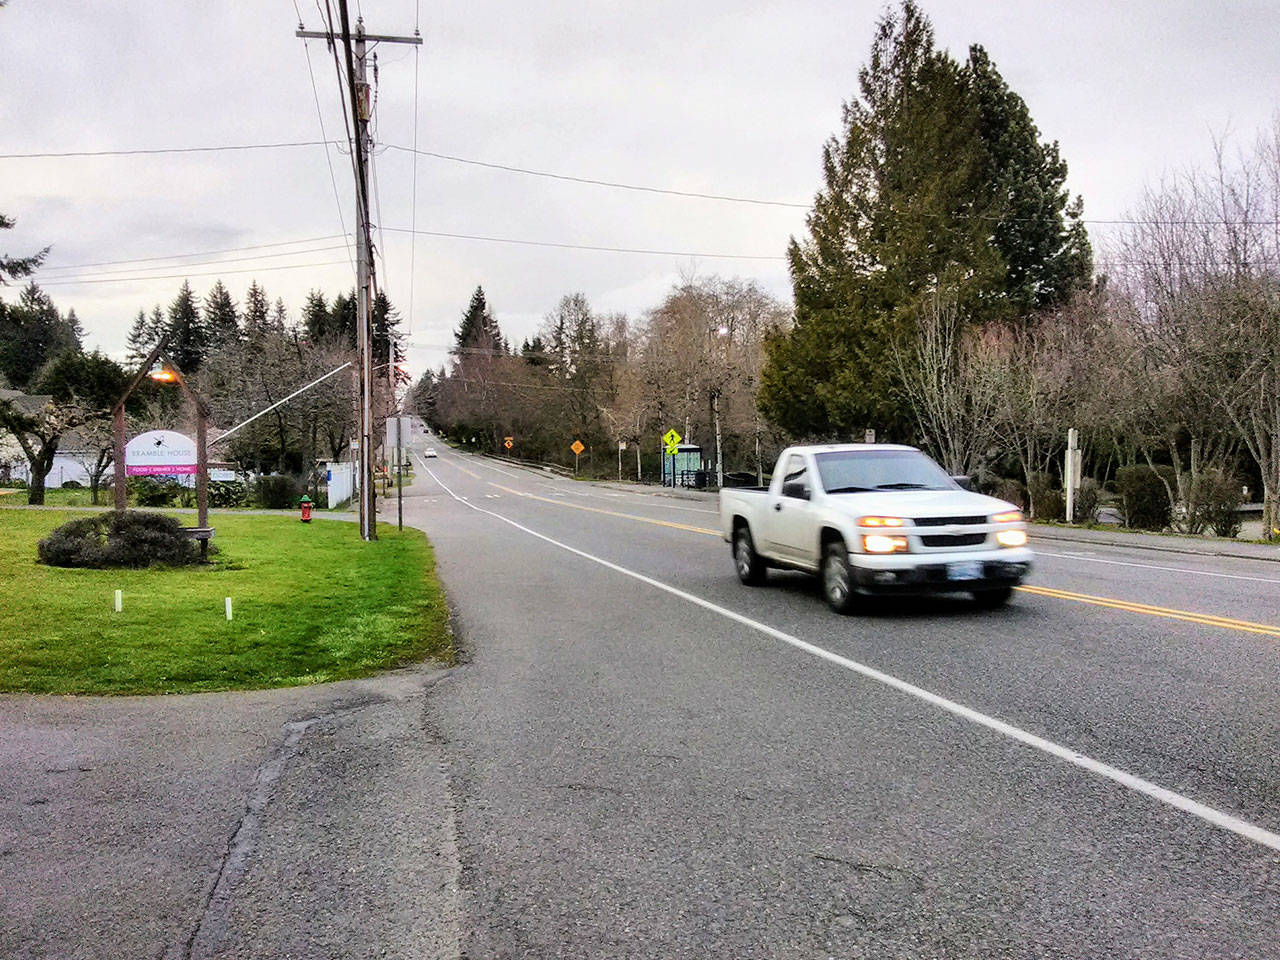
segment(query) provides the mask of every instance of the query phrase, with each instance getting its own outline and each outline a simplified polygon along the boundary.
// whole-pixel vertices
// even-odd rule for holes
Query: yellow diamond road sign
[[[571,450],[577,455],[580,455],[585,449],[585,447],[580,440],[575,440],[571,446]]]
[[[680,443],[682,436],[672,427],[662,438],[667,447],[672,447]]]
[[[509,450],[512,449],[513,445],[514,445],[512,437],[509,436],[504,438],[504,447]]]

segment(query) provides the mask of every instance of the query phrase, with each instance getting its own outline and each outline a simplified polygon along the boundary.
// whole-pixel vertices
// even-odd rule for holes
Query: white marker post
[[[225,616],[227,621],[231,621],[233,619],[232,606],[232,600],[229,596],[225,598]]]
[[[118,589],[114,591],[114,611],[118,613],[122,611],[122,590]]]

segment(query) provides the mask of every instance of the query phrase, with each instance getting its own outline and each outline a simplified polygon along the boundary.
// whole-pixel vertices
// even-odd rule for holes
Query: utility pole
[[[357,20],[355,32],[351,32],[347,0],[338,0],[342,31],[307,31],[299,24],[297,37],[323,39],[331,46],[340,40],[345,54],[347,86],[344,96],[349,97],[354,131],[353,155],[356,190],[357,292],[357,329],[359,408],[359,503],[361,538],[367,541],[376,539],[376,509],[372,454],[373,426],[372,299],[372,252],[369,193],[369,161],[372,145],[369,131],[372,111],[372,95],[366,76],[367,43],[402,43],[419,45],[423,42],[417,32],[412,37],[366,34],[362,18]]]

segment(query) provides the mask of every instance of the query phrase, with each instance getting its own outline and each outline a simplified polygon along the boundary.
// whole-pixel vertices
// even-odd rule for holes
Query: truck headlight
[[[1023,515],[1021,511],[1017,510],[1004,512],[995,514],[990,517],[990,522],[996,523],[1011,522],[1019,522],[1023,520]]]
[[[1021,547],[1027,545],[1027,534],[1025,530],[1017,529],[999,530],[996,535],[997,542],[1003,547]]]
[[[888,527],[902,527],[904,524],[904,520],[898,517],[876,516],[863,516],[858,521],[858,525],[862,527],[875,527],[879,528]]]
[[[865,552],[873,554],[890,554],[898,552],[907,552],[909,547],[907,538],[899,536],[891,536],[879,534],[863,535],[863,544]]]

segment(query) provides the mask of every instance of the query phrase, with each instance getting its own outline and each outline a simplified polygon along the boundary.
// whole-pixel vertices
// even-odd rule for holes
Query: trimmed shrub
[[[134,494],[137,504],[142,507],[161,507],[174,506],[178,502],[181,495],[181,485],[171,480],[158,480],[150,478],[140,478],[129,481],[130,492]]]
[[[1028,505],[1028,501],[1025,489],[1017,479],[999,479],[990,491],[990,495],[1015,505],[1025,511]]]
[[[1168,527],[1173,516],[1166,483],[1171,487],[1175,481],[1172,467],[1162,466],[1154,469],[1145,464],[1119,468],[1116,475],[1116,484],[1125,525],[1130,528],[1159,531]]]
[[[1242,523],[1238,512],[1244,498],[1239,480],[1227,471],[1216,468],[1209,468],[1199,472],[1195,482],[1191,487],[1190,499],[1199,525],[1208,527],[1216,536],[1234,538],[1239,535]]]
[[[179,566],[197,562],[198,553],[195,543],[186,536],[183,525],[176,519],[162,514],[136,511],[107,512],[71,521],[59,527],[37,544],[39,561],[50,566],[97,569],[117,567],[142,568],[157,564]]]
[[[1100,503],[1101,488],[1097,481],[1089,477],[1083,477],[1076,491],[1074,507],[1075,511],[1075,522],[1089,524],[1096,522]]]
[[[237,480],[230,481],[210,481],[208,487],[208,498],[210,507],[219,508],[231,508],[243,506],[248,502],[248,491],[244,482]]]
[[[285,475],[269,475],[258,478],[255,488],[255,499],[259,507],[267,509],[291,509],[301,495],[299,484],[292,477]]]
[[[1032,515],[1037,521],[1062,521],[1065,517],[1065,498],[1050,474],[1044,473],[1036,473],[1031,476],[1028,486]]]

